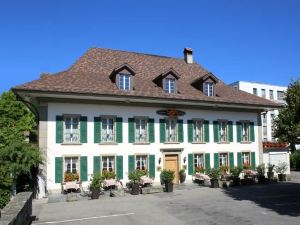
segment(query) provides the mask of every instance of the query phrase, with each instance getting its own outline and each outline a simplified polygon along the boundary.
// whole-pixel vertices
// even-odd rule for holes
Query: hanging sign
[[[185,115],[185,112],[183,111],[178,110],[174,109],[169,109],[165,110],[159,110],[158,109],[157,114],[166,116],[171,117],[176,117]]]

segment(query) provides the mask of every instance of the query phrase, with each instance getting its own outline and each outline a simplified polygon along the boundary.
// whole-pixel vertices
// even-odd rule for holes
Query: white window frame
[[[205,162],[204,153],[195,153],[193,154],[193,158],[194,170],[197,167],[203,167],[205,170]]]
[[[165,136],[166,134],[166,142],[169,143],[174,143],[178,142],[178,126],[177,119],[170,118],[166,118],[168,119],[165,119],[166,125]],[[172,122],[176,123],[175,124],[175,128],[174,132],[172,132],[173,128],[172,130]],[[173,138],[174,136],[174,140]]]
[[[63,156],[63,180],[65,183],[65,173],[74,173],[78,174],[79,178],[78,182],[79,181],[81,180],[80,173],[80,156],[78,155],[65,155],[67,156]],[[71,165],[70,172],[67,171],[67,168],[66,159],[71,159]],[[73,164],[72,160],[76,158],[77,158],[77,162],[75,168],[76,166],[76,172],[73,172],[72,170]]]
[[[112,116],[101,116],[101,142],[104,143],[115,143],[116,141],[116,117]],[[109,131],[109,120],[112,120],[112,134]],[[106,120],[106,127],[104,130],[103,123],[104,125],[103,121]],[[107,137],[112,135],[112,139],[111,137],[112,140],[108,140],[107,142]],[[106,133],[106,138],[104,138],[104,136]],[[105,129],[105,133],[104,131]]]
[[[269,90],[269,96],[272,101],[274,98],[274,91],[273,90]]]
[[[101,158],[101,172],[107,171],[114,172],[116,171],[116,159],[115,155],[102,155]],[[113,158],[112,161],[111,171],[110,168],[109,163],[111,158]],[[106,162],[106,169],[104,166],[105,160]]]
[[[229,156],[228,152],[223,152],[219,153],[219,164],[220,168],[222,166],[229,166]],[[222,163],[225,162],[225,165]]]
[[[242,165],[243,167],[246,163],[247,162],[250,167],[251,165],[251,153],[249,152],[242,152],[241,155],[242,153],[241,159],[242,157],[241,161],[242,159]],[[248,163],[246,160],[248,157]]]
[[[80,143],[80,115],[64,115],[63,118],[63,143],[70,144],[76,143]],[[67,140],[67,135],[68,135],[66,127],[66,121],[69,117],[70,119],[70,141]],[[78,122],[77,127],[79,128],[75,129],[74,128],[74,124],[73,120],[76,118]],[[72,136],[77,135],[78,135],[77,140]],[[77,132],[74,132],[75,131]]]
[[[149,141],[148,123],[148,118],[136,117],[135,120],[135,143],[148,143]],[[145,125],[144,131],[143,132],[142,125],[142,121],[144,121]],[[137,125],[138,127],[140,129],[137,129]],[[142,136],[145,136],[143,139]],[[139,127],[138,125],[139,122]]]
[[[149,156],[146,154],[138,154],[136,155],[135,156],[135,167],[136,169],[149,171]],[[142,163],[139,165],[139,169],[138,166],[138,162]],[[144,165],[141,165],[142,164]]]
[[[128,91],[132,90],[131,89],[131,76],[130,74],[126,74],[120,73],[118,79],[118,84],[119,90]],[[126,87],[126,78],[128,78],[128,90]]]
[[[261,89],[261,96],[262,98],[266,98],[266,89]]]
[[[214,96],[214,84],[211,82],[205,82],[204,85],[204,91],[205,95],[210,97],[213,96]]]
[[[253,88],[253,94],[256,95],[257,95],[257,88]]]
[[[164,81],[164,88],[166,93],[170,94],[174,94],[175,92],[175,87],[176,89],[175,84],[175,78],[165,78]],[[173,89],[172,91],[171,85],[173,82]]]
[[[221,120],[223,121],[219,121],[218,125],[219,141],[221,143],[227,143],[228,141],[228,121]],[[223,126],[224,124],[224,128]]]
[[[241,142],[246,142],[246,143],[250,142],[250,122],[248,121],[241,121]]]
[[[193,121],[193,142],[196,143],[202,143],[206,142],[204,140],[205,134],[204,125],[204,121],[200,119],[196,119],[194,120]],[[200,125],[200,130],[199,128]]]

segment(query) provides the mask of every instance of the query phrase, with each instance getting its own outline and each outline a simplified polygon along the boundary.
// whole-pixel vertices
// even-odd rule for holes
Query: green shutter
[[[204,122],[204,134],[205,142],[208,143],[209,143],[210,139],[209,138],[209,122],[210,121],[206,120]]]
[[[94,143],[100,143],[101,139],[100,131],[101,129],[101,118],[99,117],[94,117]]]
[[[178,142],[183,143],[184,141],[183,125],[183,120],[177,120],[178,126]]]
[[[116,165],[116,175],[118,180],[124,179],[123,178],[123,156],[117,156]]]
[[[188,142],[191,143],[193,142],[193,127],[194,125],[193,120],[189,120],[187,121],[188,125]]]
[[[153,178],[155,177],[155,155],[149,155],[149,176]]]
[[[87,163],[87,156],[81,156],[80,159],[80,181],[86,181],[88,180]]]
[[[166,124],[165,119],[161,119],[159,120],[160,126],[160,143],[165,143],[166,135],[165,137],[166,128]]]
[[[233,122],[232,121],[228,121],[228,130],[229,134],[228,138],[229,142],[233,142]]]
[[[251,142],[254,142],[255,140],[255,135],[254,126],[254,122],[250,122],[250,138]]]
[[[255,170],[256,166],[255,152],[251,152],[251,166],[252,170]]]
[[[135,122],[134,118],[128,118],[128,142],[130,143],[134,143],[135,141]]]
[[[56,143],[63,143],[63,116],[56,116]]]
[[[87,118],[88,117],[82,116],[80,118],[80,142],[83,143],[87,143]]]
[[[135,170],[135,156],[133,155],[129,155],[128,158],[128,173],[133,172],[131,171]]]
[[[121,117],[117,117],[116,120],[116,139],[117,143],[122,143],[123,141],[123,135],[122,137],[123,131],[123,126],[122,119]]]
[[[205,170],[207,175],[210,171],[210,167],[211,169],[210,164],[210,153],[205,153]]]
[[[194,169],[193,158],[193,154],[188,154],[188,175],[193,175],[194,173]]]
[[[229,154],[229,166],[231,170],[234,166],[234,154],[235,153],[231,152]]]
[[[55,157],[55,183],[61,183],[63,180],[63,158],[61,157]]]
[[[219,142],[219,122],[217,121],[213,121],[213,125],[214,135],[214,142],[217,142],[215,143]]]
[[[214,153],[214,168],[217,168],[215,169],[219,168],[219,153]]]
[[[149,141],[150,143],[154,143],[155,141],[155,136],[154,119],[152,118],[151,117],[148,121],[148,127],[149,137]]]
[[[100,156],[94,156],[93,159],[93,172],[94,174],[99,173],[100,173],[100,164],[101,160]]]
[[[243,168],[242,161],[242,154],[243,153],[239,152],[237,154],[237,160],[238,166],[239,168]]]
[[[237,136],[237,142],[240,143],[241,141],[241,122],[236,122],[236,126]]]

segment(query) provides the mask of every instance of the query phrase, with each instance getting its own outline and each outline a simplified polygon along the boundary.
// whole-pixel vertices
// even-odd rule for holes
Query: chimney
[[[192,49],[190,48],[184,48],[184,53],[183,51],[184,55],[184,60],[187,61],[185,62],[189,64],[193,64],[193,58]]]

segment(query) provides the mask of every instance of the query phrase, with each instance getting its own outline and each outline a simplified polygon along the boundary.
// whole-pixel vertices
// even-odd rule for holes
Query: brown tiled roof
[[[99,48],[92,48],[85,53],[71,68],[65,71],[51,75],[43,75],[37,80],[14,87],[15,92],[23,90],[30,91],[56,92],[63,93],[75,93],[95,95],[105,95],[128,96],[172,99],[193,100],[207,102],[229,103],[266,106],[279,106],[268,100],[237,90],[232,87],[225,85],[220,79],[216,86],[216,97],[208,97],[190,84],[196,79],[200,78],[209,72],[197,63],[188,64],[182,59],[146,54],[121,51]],[[134,80],[134,89],[130,92],[120,91],[109,77],[114,70],[125,64],[129,65],[135,71]],[[181,75],[177,82],[177,87],[178,93],[174,94],[167,94],[152,81],[157,77],[171,68]]]

